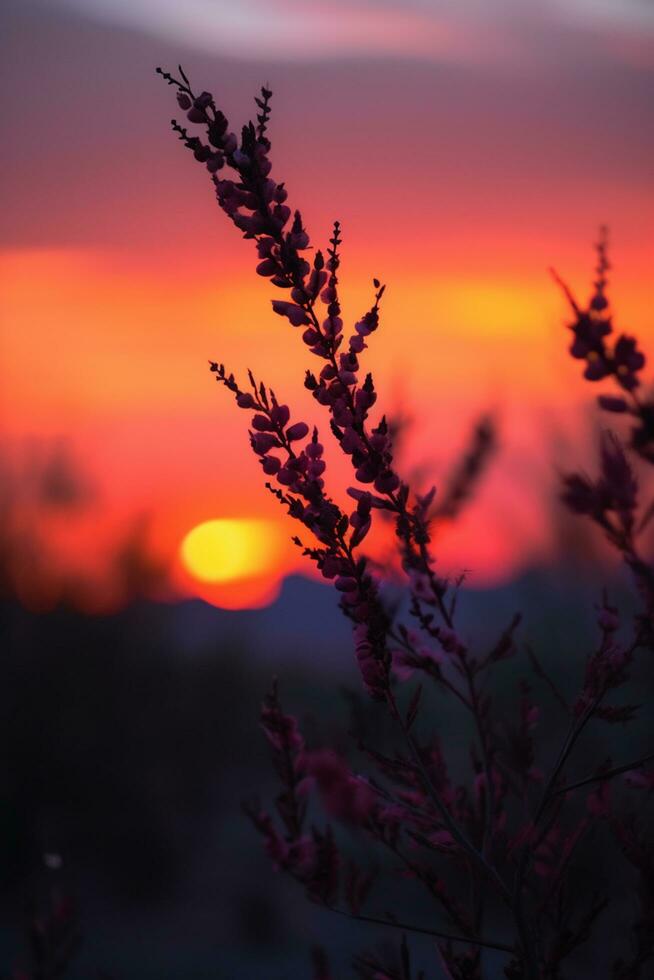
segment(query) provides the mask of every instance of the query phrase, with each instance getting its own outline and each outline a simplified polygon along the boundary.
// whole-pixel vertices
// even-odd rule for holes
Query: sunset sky
[[[185,534],[202,521],[240,518],[273,521],[275,565],[266,562],[258,581],[210,591],[175,568],[176,587],[232,606],[264,601],[285,574],[304,568],[247,445],[247,419],[209,376],[207,359],[223,360],[239,375],[249,366],[307,417],[318,418],[301,384],[306,358],[298,335],[270,311],[271,286],[254,275],[253,243],[242,241],[215,205],[208,177],[168,130],[175,99],[153,70],[182,63],[197,87],[211,90],[236,127],[252,115],[252,96],[264,81],[274,90],[272,128],[274,176],[286,183],[317,244],[326,242],[334,217],[344,224],[343,293],[349,323],[370,305],[372,275],[388,283],[381,324],[368,356],[386,402],[415,417],[408,464],[425,464],[438,484],[482,409],[492,409],[500,422],[502,452],[463,522],[445,533],[438,549],[445,569],[469,568],[477,584],[504,580],[530,563],[552,557],[550,518],[555,455],[578,442],[589,460],[588,388],[566,350],[564,305],[546,270],[553,264],[585,299],[593,267],[592,242],[602,221],[612,228],[612,293],[619,327],[639,335],[645,351],[654,357],[651,274],[654,252],[654,7],[649,0],[355,0],[186,0],[9,0],[2,18],[3,115],[0,370],[0,438],[10,455],[27,440],[64,440],[95,493],[85,512],[52,534],[62,565],[95,574],[116,540],[137,514],[150,515],[149,548],[164,559],[175,558]],[[345,472],[333,453],[335,479],[344,486]]]

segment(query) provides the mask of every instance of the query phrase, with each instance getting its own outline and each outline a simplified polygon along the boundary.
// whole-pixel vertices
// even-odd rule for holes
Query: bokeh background
[[[241,241],[215,205],[210,182],[168,131],[176,105],[153,69],[183,64],[198,88],[209,88],[236,126],[252,115],[252,97],[263,82],[273,88],[273,163],[317,243],[325,243],[335,217],[344,225],[342,296],[351,321],[369,306],[372,275],[389,284],[370,358],[384,403],[404,419],[403,466],[426,483],[445,481],[479,416],[492,412],[500,448],[474,500],[457,522],[439,529],[438,554],[444,572],[467,572],[466,623],[494,627],[519,606],[544,653],[563,659],[582,641],[600,579],[622,584],[599,543],[567,520],[556,500],[557,475],[570,459],[592,462],[598,427],[591,394],[566,350],[566,308],[547,271],[553,265],[585,299],[592,279],[592,245],[600,222],[611,227],[612,295],[618,323],[654,354],[651,290],[654,219],[653,178],[654,10],[648,0],[354,0],[187,0],[7,0],[2,15],[0,442],[1,725],[2,955],[7,968],[20,959],[25,902],[43,885],[43,854],[61,854],[66,887],[77,894],[85,936],[79,977],[101,968],[115,977],[261,977],[307,976],[307,947],[335,929],[272,875],[239,811],[240,798],[271,786],[255,716],[270,675],[277,672],[316,730],[334,731],[350,710],[338,686],[356,687],[347,634],[329,592],[309,574],[247,448],[246,419],[211,379],[206,361],[219,359],[241,374],[249,366],[310,420],[315,408],[301,385],[306,360],[298,336],[270,311],[270,286],[254,276],[252,243]],[[200,575],[183,560],[182,543],[191,530],[211,520],[229,521],[233,538],[205,541]],[[329,467],[342,489],[346,473],[333,452]]]

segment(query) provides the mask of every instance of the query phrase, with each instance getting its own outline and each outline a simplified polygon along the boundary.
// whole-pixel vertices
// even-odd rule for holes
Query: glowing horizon
[[[15,134],[2,161],[6,197],[0,254],[4,301],[0,364],[2,444],[65,439],[96,492],[82,516],[47,531],[59,564],[81,578],[110,554],[134,515],[149,514],[148,549],[167,564],[178,594],[199,594],[175,562],[180,543],[193,526],[210,518],[272,521],[284,541],[273,572],[206,597],[234,608],[273,596],[284,575],[310,571],[289,539],[292,527],[269,495],[247,444],[247,418],[208,375],[208,359],[223,360],[241,377],[249,366],[310,422],[324,423],[301,383],[308,360],[294,331],[271,312],[271,286],[255,275],[252,242],[241,242],[212,200],[210,182],[167,131],[171,94],[153,74],[154,65],[184,61],[199,86],[215,88],[236,126],[251,115],[251,94],[263,79],[273,86],[273,162],[317,244],[324,244],[334,216],[344,224],[342,296],[349,323],[369,306],[373,275],[388,283],[380,327],[366,355],[388,411],[398,406],[417,419],[403,467],[422,466],[441,483],[477,415],[488,408],[499,413],[502,453],[462,523],[443,531],[438,553],[445,569],[473,568],[478,584],[507,580],[528,564],[551,560],[553,457],[561,459],[566,438],[588,447],[588,427],[580,408],[594,398],[566,353],[565,306],[547,271],[553,264],[584,300],[591,284],[595,230],[604,221],[612,227],[611,293],[618,329],[638,334],[647,354],[654,356],[648,280],[654,255],[654,198],[648,161],[654,152],[654,134],[645,126],[654,67],[649,19],[639,4],[549,3],[540,15],[504,24],[512,5],[467,3],[453,21],[434,5],[414,3],[402,34],[395,29],[403,8],[393,3],[372,35],[363,30],[376,3],[332,10],[332,33],[312,31],[324,5],[305,5],[288,51],[283,50],[284,29],[300,8],[290,0],[278,0],[279,25],[267,49],[249,4],[229,40],[230,59],[212,59],[194,34],[201,22],[191,9],[183,32],[165,19],[155,25],[148,3],[80,5],[34,1],[9,6],[8,73],[21,84],[21,100],[6,100],[7,130]],[[436,29],[444,16],[447,25],[427,54],[413,43],[427,20]],[[350,478],[327,440],[337,496]],[[21,109],[25,103],[42,105],[42,124],[36,132]],[[481,58],[478,44],[493,11],[498,12],[494,33]],[[355,26],[346,53],[337,40]],[[249,54],[239,47],[238,31],[251,42]]]

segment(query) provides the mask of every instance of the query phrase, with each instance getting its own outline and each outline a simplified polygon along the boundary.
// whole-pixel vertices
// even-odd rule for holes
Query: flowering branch
[[[598,783],[586,807],[597,818],[608,817],[608,782],[624,768],[602,769],[593,777],[560,787],[565,768],[589,721],[629,722],[637,708],[607,703],[609,694],[625,685],[636,649],[654,641],[654,573],[636,540],[649,515],[638,518],[638,481],[619,439],[603,436],[598,480],[572,473],[564,478],[564,500],[574,511],[593,519],[623,556],[645,600],[630,643],[618,643],[619,615],[604,596],[598,615],[601,641],[587,660],[581,689],[571,708],[532,654],[534,674],[546,680],[569,720],[568,731],[534,807],[531,788],[542,781],[534,733],[541,715],[524,681],[510,716],[505,718],[489,694],[488,676],[497,663],[514,655],[519,615],[481,655],[458,632],[457,585],[438,573],[431,547],[431,522],[455,517],[476,483],[496,442],[491,422],[482,424],[442,500],[415,491],[398,473],[393,442],[394,426],[379,409],[374,378],[360,367],[370,336],[378,329],[385,286],[374,278],[372,306],[347,331],[339,293],[341,225],[336,221],[327,248],[309,255],[311,241],[299,210],[291,211],[285,184],[272,177],[269,130],[271,91],[264,87],[256,101],[258,116],[236,135],[209,92],[195,93],[182,69],[178,78],[158,68],[199,137],[173,119],[173,132],[209,174],[220,209],[257,251],[256,272],[285,296],[271,300],[273,312],[301,331],[302,342],[321,368],[306,371],[304,385],[327,414],[329,430],[353,468],[348,507],[338,506],[326,491],[326,467],[317,429],[291,419],[291,409],[250,374],[247,390],[218,362],[209,363],[215,378],[251,416],[249,437],[272,494],[313,537],[309,544],[293,539],[339,593],[341,609],[353,624],[355,654],[366,692],[391,719],[405,746],[391,754],[361,746],[384,783],[354,773],[342,756],[327,749],[308,749],[293,717],[282,712],[275,686],[263,705],[262,722],[282,789],[276,801],[276,820],[255,802],[246,808],[274,862],[304,886],[309,899],[357,920],[430,935],[446,941],[436,950],[445,970],[456,980],[482,976],[481,947],[507,952],[506,980],[558,980],[561,961],[590,936],[605,899],[568,915],[564,882],[586,839],[590,817],[579,813],[570,790]],[[607,310],[607,248],[604,234],[598,244],[595,289],[585,310],[558,278],[573,312],[571,354],[584,361],[587,380],[613,379],[622,394],[599,398],[602,409],[634,418],[630,449],[641,461],[654,462],[654,405],[637,394],[645,359],[633,337],[621,335],[611,344],[612,322]],[[314,789],[327,815],[370,839],[435,898],[465,935],[452,935],[362,913],[375,876],[344,856],[331,826],[307,828],[307,808]],[[469,770],[460,784],[451,779],[439,741],[432,732],[426,741],[415,733],[425,718],[422,684],[416,687],[405,709],[399,684],[417,670],[451,696],[473,721]],[[406,583],[409,625],[386,603],[379,574],[362,549],[376,514],[391,517]],[[481,939],[484,909],[489,906],[488,883],[516,940],[511,946]],[[411,977],[410,956],[406,937],[400,948],[401,972],[367,955],[354,961],[360,977]],[[614,816],[625,852],[649,854],[635,833]],[[642,942],[631,962],[639,971],[654,951]],[[615,967],[616,980],[634,980],[642,974]],[[460,953],[452,944],[471,947]]]

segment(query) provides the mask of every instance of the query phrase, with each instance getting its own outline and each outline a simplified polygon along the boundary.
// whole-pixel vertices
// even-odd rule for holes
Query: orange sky
[[[270,3],[266,16],[282,20],[268,32],[255,3],[245,4],[238,24],[221,1],[211,30],[199,31],[193,3],[183,30],[144,0],[127,5],[109,0],[41,4],[28,0],[7,8],[3,126],[12,137],[3,166],[2,286],[0,426],[6,442],[64,436],[98,494],[82,521],[69,521],[57,540],[65,565],[96,565],[130,515],[149,512],[152,551],[170,557],[193,524],[215,517],[266,517],[281,522],[246,445],[246,421],[206,371],[208,357],[224,360],[238,373],[251,366],[308,417],[316,413],[300,382],[306,362],[299,336],[270,312],[271,286],[254,276],[251,243],[241,241],[216,208],[207,178],[166,131],[172,99],[151,69],[181,60],[200,86],[210,87],[240,124],[250,111],[248,98],[262,80],[275,90],[272,130],[275,177],[287,180],[293,206],[301,206],[315,242],[324,243],[333,216],[344,223],[343,296],[351,321],[369,305],[371,275],[389,282],[381,326],[367,356],[389,405],[401,403],[417,419],[411,457],[444,474],[479,411],[491,407],[500,419],[502,453],[467,517],[444,536],[439,549],[445,567],[471,569],[478,582],[497,580],[552,554],[548,494],[553,483],[552,450],[559,428],[586,445],[586,422],[569,423],[590,394],[565,350],[563,305],[546,272],[553,263],[585,298],[593,259],[590,243],[601,220],[613,227],[613,295],[620,326],[639,335],[646,350],[654,356],[654,327],[647,298],[652,263],[654,134],[651,123],[654,24],[638,18],[638,3],[625,5],[630,17],[605,18],[612,5],[572,3],[564,16],[545,2],[542,17],[507,17],[511,3],[463,4],[466,17],[436,17],[438,4],[412,4],[408,20],[398,5],[367,2],[334,8],[320,43],[314,29],[326,19],[321,4]],[[291,545],[281,553],[277,575],[302,567]],[[250,603],[257,591],[240,588],[222,597],[226,604]],[[332,452],[334,477],[342,486],[347,473]],[[489,11],[499,12],[485,45]],[[377,24],[370,36],[360,25]]]

